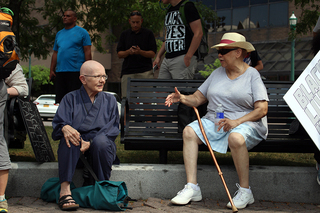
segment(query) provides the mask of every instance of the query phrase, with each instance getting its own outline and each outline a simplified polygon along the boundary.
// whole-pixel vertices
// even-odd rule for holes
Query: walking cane
[[[214,154],[210,144],[208,140],[201,121],[198,110],[196,107],[193,107],[194,110],[196,114],[200,128],[202,134],[205,140],[209,150],[214,162],[217,169],[219,175],[221,179],[227,193],[229,199],[232,206],[232,211],[234,212],[238,212],[238,210],[234,204],[228,189],[224,179],[223,175]]]

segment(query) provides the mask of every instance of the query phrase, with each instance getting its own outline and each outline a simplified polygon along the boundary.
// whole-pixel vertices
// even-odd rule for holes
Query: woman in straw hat
[[[201,120],[205,130],[212,149],[221,153],[226,153],[228,148],[230,149],[239,180],[239,185],[237,182],[238,191],[233,199],[235,206],[239,209],[245,208],[249,204],[255,203],[249,184],[249,159],[248,150],[254,147],[261,141],[267,137],[267,120],[266,116],[268,107],[268,98],[266,89],[257,70],[246,64],[243,60],[247,53],[254,50],[252,44],[246,41],[245,37],[237,33],[225,33],[222,38],[219,44],[212,47],[218,49],[218,56],[221,63],[221,67],[215,70],[198,89],[193,95],[182,95],[175,87],[175,92],[169,95],[166,99],[165,104],[170,107],[172,103],[179,101],[189,106],[198,106],[208,101],[207,113]],[[184,188],[171,201],[173,204],[184,205],[191,201],[200,201],[202,197],[200,188],[197,182],[197,168],[198,146],[205,142],[198,124],[198,121],[194,121],[185,128],[183,132],[183,153],[187,179],[187,183]],[[225,118],[220,120],[218,130],[214,130],[215,109],[217,109],[219,103],[223,105]],[[230,202],[226,205],[231,208]]]

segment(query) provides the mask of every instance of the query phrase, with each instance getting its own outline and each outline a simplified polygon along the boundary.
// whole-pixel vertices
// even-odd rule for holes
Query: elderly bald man
[[[83,153],[88,152],[93,164],[93,169],[99,180],[108,180],[110,177],[112,165],[116,158],[116,149],[115,140],[119,133],[119,114],[115,97],[102,91],[107,79],[104,67],[99,63],[90,59],[82,65],[80,71],[80,81],[83,83],[80,89],[71,92],[64,96],[60,104],[52,123],[53,129],[52,138],[60,141],[58,152],[59,175],[61,187],[59,206],[62,210],[68,210],[75,209],[79,207],[72,198],[70,188],[70,183],[74,174],[81,152]]]

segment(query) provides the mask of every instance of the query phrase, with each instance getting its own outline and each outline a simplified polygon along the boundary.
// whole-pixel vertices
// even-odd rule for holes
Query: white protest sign
[[[309,135],[310,137],[318,148],[320,151],[320,52],[313,58],[313,59],[288,91],[283,97],[286,102]]]

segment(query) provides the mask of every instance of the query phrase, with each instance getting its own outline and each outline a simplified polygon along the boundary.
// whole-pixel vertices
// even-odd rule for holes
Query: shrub
[[[53,85],[49,78],[50,70],[50,69],[42,65],[36,65],[31,67],[31,76],[33,79],[32,90],[37,91],[41,91],[41,86],[46,85]],[[23,70],[23,72],[26,78],[29,78],[29,68],[26,66],[22,66]]]
[[[199,73],[205,78],[206,78],[216,69],[221,66],[220,60],[218,59],[217,58],[213,64],[206,64],[204,65],[205,69],[206,70],[200,70]]]

